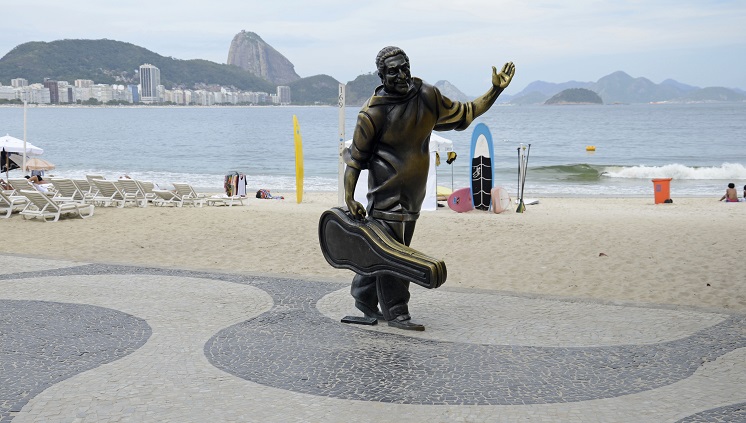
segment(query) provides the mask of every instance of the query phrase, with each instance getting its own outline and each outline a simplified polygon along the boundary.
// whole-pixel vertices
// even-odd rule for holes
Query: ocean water
[[[305,191],[337,191],[339,109],[335,107],[71,107],[29,106],[26,111],[27,141],[45,150],[42,157],[58,166],[49,174],[74,178],[97,173],[113,179],[125,174],[168,187],[170,182],[187,182],[201,190],[222,191],[223,175],[234,170],[247,174],[250,189],[266,188],[277,194],[296,189],[292,116],[297,114],[304,145]],[[671,196],[721,196],[730,181],[742,188],[746,183],[746,103],[723,103],[715,104],[660,104],[585,106],[496,106],[477,120],[489,126],[494,142],[495,183],[515,194],[517,188],[518,148],[530,145],[525,196],[653,196],[652,178],[672,177]],[[469,153],[472,128],[439,134],[453,141],[458,158],[449,166],[443,156],[438,171],[438,185],[454,188],[468,186],[470,175]],[[24,123],[23,107],[0,107],[0,131],[22,139]],[[345,108],[346,139],[351,138],[359,106]],[[22,175],[17,169],[9,177]],[[592,144],[596,152],[585,151]]]

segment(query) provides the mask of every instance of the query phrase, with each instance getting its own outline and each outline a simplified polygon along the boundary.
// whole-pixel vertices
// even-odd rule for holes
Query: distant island
[[[571,88],[562,91],[547,100],[544,104],[548,105],[593,104],[603,104],[603,101],[599,95],[589,89],[581,88]]]

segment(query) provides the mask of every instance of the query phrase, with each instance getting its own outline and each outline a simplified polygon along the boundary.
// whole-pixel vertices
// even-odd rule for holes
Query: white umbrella
[[[0,150],[5,149],[7,153],[11,153],[24,154],[24,141],[6,134],[5,136],[0,137]],[[26,142],[26,147],[25,151],[27,155],[39,155],[43,154],[43,149]]]

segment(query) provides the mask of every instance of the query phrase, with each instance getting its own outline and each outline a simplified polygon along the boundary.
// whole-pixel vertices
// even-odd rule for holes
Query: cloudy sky
[[[269,0],[92,1],[26,0],[12,6],[2,1],[3,25],[0,40],[0,57],[23,42],[68,39],[109,39],[131,43],[176,59],[205,59],[224,64],[232,38],[242,30],[254,32],[293,63],[300,77],[327,74],[343,83],[374,70],[374,57],[381,47],[395,44],[409,53],[413,74],[433,83],[445,79],[469,95],[479,95],[489,87],[491,68],[513,60],[518,72],[507,93],[516,93],[535,80],[551,82],[593,81],[618,70],[659,83],[668,78],[699,87],[718,86],[746,88],[746,0],[413,0],[360,2],[336,0]]]

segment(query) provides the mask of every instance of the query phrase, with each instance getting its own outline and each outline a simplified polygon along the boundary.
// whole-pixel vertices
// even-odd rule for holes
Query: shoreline
[[[411,247],[447,262],[448,276],[444,288],[472,289],[583,300],[635,302],[669,307],[689,306],[746,314],[746,294],[740,276],[746,273],[743,242],[732,234],[746,215],[746,204],[724,204],[712,198],[681,198],[670,204],[654,204],[653,196],[624,198],[540,197],[540,204],[528,205],[525,213],[508,212],[500,214],[477,211],[459,214],[446,208],[421,213]],[[353,272],[333,268],[324,260],[318,245],[317,225],[320,214],[337,203],[336,193],[307,193],[300,205],[290,192],[279,192],[286,200],[263,200],[249,197],[245,207],[156,207],[96,208],[92,218],[63,217],[59,222],[26,221],[16,214],[0,222],[7,240],[20,240],[0,245],[0,253],[87,262],[210,271],[350,283]],[[413,285],[412,295],[422,288]]]

